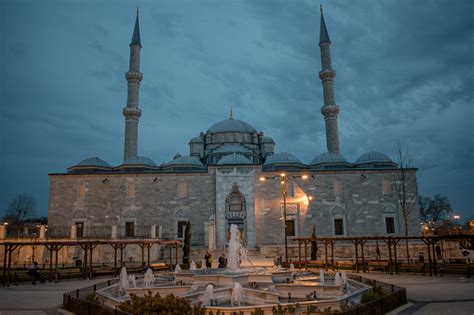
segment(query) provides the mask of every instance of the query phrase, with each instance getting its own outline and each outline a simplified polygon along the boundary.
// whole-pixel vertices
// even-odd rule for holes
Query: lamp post
[[[287,191],[287,180],[289,179],[300,178],[304,180],[308,179],[311,176],[313,179],[313,176],[305,174],[296,176],[290,175],[285,174],[287,173],[283,173],[273,176],[261,176],[259,181],[265,181],[268,179],[276,179],[280,181],[281,187],[281,193],[283,201],[283,211],[284,231],[285,253],[285,263],[288,267],[288,245],[287,236],[288,238],[287,227],[286,201]]]

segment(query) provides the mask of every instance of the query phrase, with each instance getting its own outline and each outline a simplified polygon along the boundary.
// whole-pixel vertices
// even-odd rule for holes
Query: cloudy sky
[[[175,153],[188,154],[187,142],[214,123],[227,117],[232,104],[236,118],[247,122],[275,139],[278,151],[290,151],[305,162],[325,151],[324,123],[320,112],[323,91],[317,73],[320,69],[318,40],[319,32],[319,4],[323,3],[326,22],[332,42],[333,66],[337,72],[335,89],[337,102],[341,109],[339,120],[342,154],[351,162],[368,150],[377,150],[394,157],[394,143],[404,139],[416,158],[417,165],[424,169],[419,185],[421,194],[427,196],[440,193],[448,197],[456,211],[464,217],[474,216],[473,162],[474,158],[473,104],[474,2],[470,0],[444,1],[289,1],[266,0],[202,1],[181,0],[157,1],[117,1],[1,0],[0,5],[0,134],[1,140],[0,213],[5,210],[10,200],[20,193],[30,194],[38,201],[38,215],[46,215],[49,186],[48,173],[64,172],[66,168],[87,157],[98,156],[115,165],[122,163],[124,124],[122,109],[126,103],[126,73],[136,7],[140,4],[140,18],[143,49],[141,63],[144,79],[141,86],[140,103],[143,112],[139,128],[139,154],[150,157],[158,163],[169,161]]]

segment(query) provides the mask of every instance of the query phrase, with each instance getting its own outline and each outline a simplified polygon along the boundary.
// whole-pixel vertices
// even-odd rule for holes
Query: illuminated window
[[[178,184],[178,196],[181,197],[187,197],[188,193],[188,189],[187,184],[186,182],[181,182],[179,183]]]

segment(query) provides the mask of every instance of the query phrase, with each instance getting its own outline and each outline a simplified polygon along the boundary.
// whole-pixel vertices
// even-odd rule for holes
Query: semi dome
[[[237,165],[248,164],[252,164],[252,162],[247,158],[239,154],[233,153],[234,154],[227,155],[223,157],[219,160],[217,164],[220,165],[230,165],[228,164]]]
[[[223,120],[216,123],[209,128],[207,132],[211,133],[228,132],[243,132],[252,133],[257,131],[254,127],[247,123],[237,119],[229,118],[224,120]]]
[[[212,151],[215,153],[223,153],[236,152],[240,152],[244,153],[251,152],[249,149],[239,144],[235,143],[228,143],[218,147],[214,150]]]
[[[148,166],[157,167],[156,163],[152,160],[146,157],[140,156],[134,156],[136,157],[132,157],[124,161],[125,162],[121,165],[141,165]]]
[[[85,166],[92,167],[104,167],[109,168],[110,166],[107,162],[103,160],[98,157],[91,157],[81,161],[76,165],[74,166],[82,166],[87,167]]]
[[[276,153],[269,156],[266,160],[264,164],[264,165],[281,164],[299,164],[303,165],[303,163],[295,156],[289,153],[285,152],[279,152],[281,153]]]
[[[397,167],[397,164],[392,161],[388,156],[380,152],[375,151],[371,151],[362,155],[357,159],[355,163],[356,163],[357,167],[364,168],[390,167]]]

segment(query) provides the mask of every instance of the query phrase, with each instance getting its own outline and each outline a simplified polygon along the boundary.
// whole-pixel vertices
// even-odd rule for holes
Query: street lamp
[[[310,177],[314,178],[314,176],[306,174],[296,176],[294,175],[288,175],[285,173],[280,173],[282,174],[271,176],[261,176],[259,181],[265,181],[268,179],[272,179],[279,180],[281,184],[281,193],[283,201],[283,212],[284,230],[285,252],[285,263],[288,267],[288,252],[287,231],[287,219],[286,212],[287,206],[286,208],[287,183],[288,179],[300,178],[304,180],[308,179]],[[312,196],[311,199],[312,201]]]

